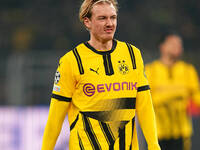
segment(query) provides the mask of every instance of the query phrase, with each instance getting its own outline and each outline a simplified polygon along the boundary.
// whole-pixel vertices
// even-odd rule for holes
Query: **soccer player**
[[[114,0],[85,0],[82,4],[80,10],[80,19],[91,35],[89,41],[80,44],[61,58],[57,70],[53,90],[48,119],[43,138],[42,150],[53,150],[64,120],[67,113],[70,126],[70,133],[69,150],[139,150],[138,145],[135,121],[135,114],[137,113],[139,121],[147,141],[149,150],[160,150],[158,143],[153,106],[148,83],[144,73],[143,61],[140,52],[137,48],[130,44],[113,39],[117,24],[117,2]]]
[[[156,60],[151,63],[146,65],[146,72],[151,88],[153,103],[155,111],[158,133],[159,143],[162,150],[190,150],[191,145],[190,138],[192,134],[191,118],[188,115],[186,110],[189,99],[193,100],[198,104],[200,104],[200,96],[198,76],[196,71],[192,65],[180,60],[180,57],[183,51],[182,39],[179,35],[173,32],[169,31],[164,34],[161,38],[159,46],[161,55],[159,60]]]

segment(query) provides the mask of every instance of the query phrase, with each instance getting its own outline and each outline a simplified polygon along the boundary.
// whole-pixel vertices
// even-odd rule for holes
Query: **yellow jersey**
[[[154,113],[152,105],[148,82],[145,76],[143,62],[140,51],[135,47],[127,43],[115,40],[113,40],[113,45],[111,50],[107,51],[101,51],[94,48],[87,42],[79,44],[75,49],[69,52],[60,59],[58,68],[56,72],[49,117],[44,135],[43,146],[43,150],[54,149],[48,141],[51,137],[50,130],[51,123],[54,131],[57,126],[61,126],[63,119],[56,121],[55,113],[65,112],[68,113],[68,118],[70,126],[70,137],[69,146],[70,150],[138,150],[137,136],[135,122],[135,115],[137,111],[139,120],[143,128],[149,144],[149,149],[155,150],[159,149],[156,134],[156,129],[154,121]],[[56,103],[61,103],[57,105],[62,108],[55,108]],[[53,121],[51,115],[51,114],[55,116]],[[63,105],[67,106],[62,110]],[[52,145],[56,144],[54,139],[53,143]]]
[[[158,137],[160,139],[168,139],[172,138],[176,139],[182,137],[190,137],[192,133],[192,129],[191,120],[187,113],[186,109],[188,102],[189,98],[191,98],[199,104],[200,102],[199,85],[198,76],[193,66],[182,61],[178,61],[170,68],[164,65],[161,61],[158,60],[146,65],[145,70],[146,68],[146,73],[151,87],[151,91],[156,118]]]

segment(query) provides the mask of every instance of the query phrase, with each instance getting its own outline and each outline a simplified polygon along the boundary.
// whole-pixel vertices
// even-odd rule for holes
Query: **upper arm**
[[[73,93],[75,89],[75,78],[73,74],[73,71],[69,58],[70,57],[64,56],[60,59],[58,67],[56,71],[54,84],[52,94],[52,98],[62,101],[71,102],[71,100]]]
[[[143,60],[141,53],[139,49],[135,48],[136,64],[138,71],[138,92],[145,91],[145,90],[149,90],[150,88],[149,89],[149,84],[146,76],[145,71]]]

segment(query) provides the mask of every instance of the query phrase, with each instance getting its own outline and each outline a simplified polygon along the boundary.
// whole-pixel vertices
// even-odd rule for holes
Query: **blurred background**
[[[42,136],[48,113],[48,106],[50,102],[50,97],[54,80],[54,76],[58,63],[60,57],[80,43],[89,40],[89,35],[83,26],[79,21],[78,16],[79,8],[82,1],[78,0],[1,0],[0,3],[0,97],[0,149],[9,150],[40,150]],[[199,44],[200,38],[200,1],[194,0],[169,0],[165,1],[155,0],[119,0],[119,10],[118,27],[115,38],[121,40],[131,43],[141,50],[144,58],[144,62],[147,63],[153,60],[159,56],[157,44],[161,33],[170,28],[174,29],[182,35],[184,43],[184,52],[183,59],[188,62],[193,64],[200,74],[200,48]],[[200,125],[198,109],[196,109],[193,119],[194,125],[193,150],[197,150],[200,145],[197,140],[200,138]],[[62,146],[58,146],[55,150],[66,150],[66,145],[68,144],[67,137],[63,137],[60,142]],[[69,124],[65,123],[64,136],[68,134],[67,126]],[[27,128],[26,132],[23,130]]]

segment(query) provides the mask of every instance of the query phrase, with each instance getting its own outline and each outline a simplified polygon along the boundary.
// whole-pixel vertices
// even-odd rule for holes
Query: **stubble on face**
[[[109,41],[113,39],[116,30],[117,22],[117,15],[116,10],[112,4],[104,3],[99,3],[101,4],[96,4],[92,9],[91,11],[92,15],[90,19],[90,26],[89,31],[90,29],[91,38],[94,38],[99,41]]]

